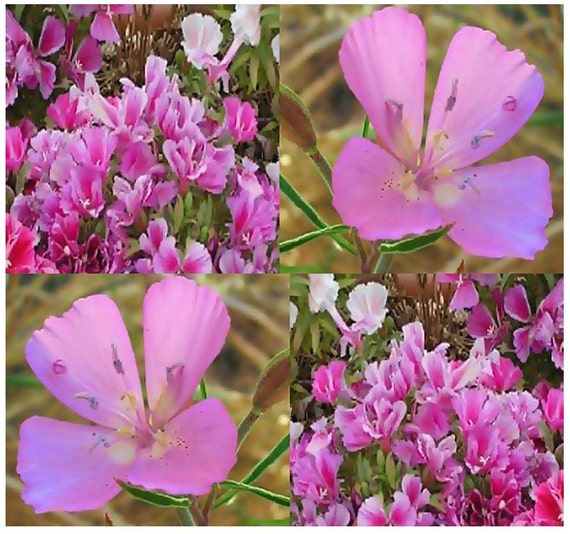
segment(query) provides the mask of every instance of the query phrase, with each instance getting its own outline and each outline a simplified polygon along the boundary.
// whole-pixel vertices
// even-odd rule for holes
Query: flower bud
[[[316,135],[314,131],[309,111],[299,96],[290,88],[280,83],[279,104],[280,122],[281,134],[301,148],[305,152],[309,153],[315,150],[317,143]]]
[[[291,366],[289,356],[289,350],[287,349],[282,351],[273,357],[261,373],[259,377],[255,393],[253,399],[253,407],[256,412],[263,413],[277,403],[286,398],[289,392]]]

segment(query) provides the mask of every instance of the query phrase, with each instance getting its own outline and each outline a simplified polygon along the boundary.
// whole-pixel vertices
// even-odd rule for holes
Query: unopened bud
[[[288,349],[282,351],[273,357],[261,373],[259,377],[255,393],[253,399],[253,407],[256,412],[263,413],[274,405],[286,398],[289,393],[290,375],[291,368]]]
[[[299,96],[290,88],[280,83],[279,104],[280,124],[281,134],[286,138],[294,143],[305,152],[311,152],[316,149],[317,141],[309,111]]]

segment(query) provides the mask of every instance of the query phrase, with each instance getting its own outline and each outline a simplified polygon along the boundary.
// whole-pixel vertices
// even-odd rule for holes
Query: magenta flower
[[[36,264],[36,256],[34,250],[34,245],[36,238],[34,233],[9,214],[6,214],[6,273],[31,273],[35,272]]]
[[[315,526],[348,526],[351,520],[350,510],[344,504],[338,503],[334,503],[327,510],[324,515],[315,517]]]
[[[344,38],[339,55],[347,84],[365,109],[377,136],[377,144],[362,138],[351,139],[345,146],[333,169],[333,204],[346,224],[355,227],[364,240],[399,239],[408,234],[418,234],[449,224],[454,224],[448,235],[468,253],[488,257],[512,256],[531,259],[548,244],[545,228],[552,214],[552,205],[548,164],[533,155],[502,163],[479,166],[473,165],[496,151],[514,136],[536,109],[543,95],[544,82],[536,67],[528,64],[521,51],[507,51],[492,32],[469,26],[461,28],[453,38],[442,66],[431,109],[425,147],[420,149],[423,129],[426,64],[426,34],[418,17],[399,7],[388,7],[356,22]]]
[[[534,513],[535,524],[549,526],[563,526],[563,512],[564,484],[563,471],[560,470],[546,481],[535,488],[534,492],[536,503]]]
[[[229,129],[237,143],[254,140],[257,131],[257,125],[256,112],[252,105],[248,102],[241,102],[238,96],[226,97],[223,102],[226,114],[224,125]]]
[[[564,427],[564,395],[562,389],[550,389],[545,400],[542,402],[543,412],[547,423],[550,429],[554,432],[562,432]]]
[[[23,137],[20,127],[16,126],[17,127],[10,127],[6,128],[6,171],[17,173],[20,169],[25,159],[28,140]]]
[[[236,462],[237,430],[221,401],[209,399],[193,404],[192,397],[205,371],[221,350],[231,323],[225,305],[214,291],[181,277],[170,277],[152,285],[145,296],[143,308],[147,406],[144,401],[135,358],[126,329],[116,306],[106,295],[96,295],[78,300],[70,310],[60,318],[48,318],[43,329],[35,332],[26,346],[26,357],[33,371],[55,397],[72,410],[95,424],[91,425],[74,424],[35,416],[24,422],[21,428],[17,470],[24,483],[23,499],[39,513],[56,510],[79,511],[101,507],[120,492],[119,481],[176,494],[202,495],[210,491],[212,484],[222,481]]]
[[[116,43],[120,41],[120,37],[114,24],[113,19],[113,15],[131,14],[133,11],[133,5],[113,4],[94,5],[87,4],[83,5],[70,5],[72,14],[77,17],[86,17],[95,11],[95,16],[91,25],[90,32],[91,36],[99,41]]]
[[[338,396],[346,387],[344,380],[344,372],[346,368],[346,363],[336,360],[329,362],[328,366],[323,365],[318,368],[313,377],[312,392],[314,397],[317,401],[331,404],[336,400]]]
[[[460,273],[456,274],[436,274],[436,281],[440,283],[445,283],[456,284],[457,288],[448,307],[452,310],[467,309],[475,306],[479,301],[479,295],[474,282],[476,281],[485,286],[493,286],[497,284],[499,280],[498,275],[488,274],[465,274]]]

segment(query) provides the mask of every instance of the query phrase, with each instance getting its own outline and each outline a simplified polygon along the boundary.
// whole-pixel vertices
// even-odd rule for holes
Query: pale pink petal
[[[99,424],[115,429],[124,426],[130,420],[135,420],[137,411],[142,409],[142,393],[135,358],[126,328],[116,304],[105,295],[94,295],[76,301],[71,309],[59,317],[49,317],[41,330],[35,331],[27,343],[25,351],[27,360],[34,373],[56,398],[76,413]]]
[[[163,450],[146,449],[139,454],[127,474],[127,481],[133,484],[142,486],[148,489],[160,490],[175,494],[203,495],[209,492],[212,485],[225,479],[236,462],[237,432],[236,426],[222,403],[216,399],[207,399],[196,404],[181,413],[168,423],[164,431],[167,445]]]
[[[517,356],[521,362],[525,363],[529,357],[532,341],[530,337],[531,331],[531,326],[527,326],[518,329],[514,331],[513,336],[513,343]]]
[[[479,295],[472,281],[468,280],[462,280],[457,287],[449,306],[451,310],[469,309],[476,305],[479,301]]]
[[[191,399],[205,371],[222,349],[229,329],[230,321],[226,307],[217,293],[208,287],[200,286],[195,281],[180,277],[168,277],[150,287],[145,297],[143,308],[143,314],[146,378],[148,401],[149,406],[156,418],[167,419],[186,406]]]
[[[443,222],[433,199],[411,183],[407,183],[402,164],[369,140],[354,138],[345,145],[332,171],[333,205],[340,215],[344,223],[357,229],[361,237],[367,240],[386,239],[398,239],[410,234],[418,234],[438,228]]]
[[[351,26],[343,41],[339,54],[340,62],[348,85],[364,108],[380,141],[400,159],[409,163],[411,167],[416,165],[417,152],[422,138],[426,60],[426,37],[424,28],[419,18],[401,7],[389,7],[375,12],[371,17],[361,19]]]
[[[531,311],[526,292],[524,286],[517,284],[511,288],[505,293],[504,304],[505,311],[513,318],[524,323],[529,323],[531,316]]]
[[[171,236],[162,241],[157,252],[152,258],[153,270],[155,273],[162,274],[173,274],[178,272],[180,268],[180,260],[178,251],[175,245],[175,238]]]
[[[99,11],[96,14],[90,29],[91,36],[99,41],[116,43],[120,41],[120,37],[112,20],[111,15],[105,12]]]
[[[59,50],[65,44],[65,28],[62,22],[58,19],[52,16],[48,16],[44,22],[38,45],[39,54],[42,56],[47,56]]]
[[[387,522],[386,514],[379,497],[374,496],[368,498],[363,502],[358,511],[357,520],[358,526],[385,526]]]
[[[44,99],[47,99],[52,93],[54,88],[56,77],[56,66],[48,61],[38,60],[39,72],[39,76],[38,78],[40,91]]]
[[[99,4],[71,4],[70,9],[71,13],[76,17],[86,17],[94,11],[99,10]]]
[[[527,64],[524,54],[519,50],[507,51],[492,32],[467,26],[458,31],[451,42],[441,69],[433,101],[427,135],[426,153],[431,159],[437,169],[459,169],[481,160],[494,152],[514,136],[535,110],[543,95],[544,83],[535,66]]]
[[[110,438],[116,432],[97,426],[78,425],[42,417],[30,417],[21,426],[18,450],[17,471],[24,484],[22,499],[38,513],[53,511],[75,512],[100,508],[118,494],[121,489],[114,479],[124,477],[126,469],[125,464],[115,463],[101,439]]]
[[[185,274],[207,273],[206,274],[212,273],[213,265],[210,254],[205,246],[202,243],[194,242],[187,248],[185,257],[182,263],[182,268]]]
[[[552,204],[548,165],[539,158],[532,156],[492,165],[467,168],[452,174],[445,190],[441,189],[435,198],[439,205],[445,222],[455,224],[447,235],[470,254],[492,258],[517,257],[534,260],[535,255],[545,247],[548,241],[545,230],[547,224],[552,215]]]

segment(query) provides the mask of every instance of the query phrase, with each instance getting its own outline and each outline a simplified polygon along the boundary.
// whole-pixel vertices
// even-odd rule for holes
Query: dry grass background
[[[426,115],[429,110],[441,63],[453,34],[464,24],[483,27],[496,33],[500,41],[510,49],[521,48],[529,62],[537,65],[545,81],[545,95],[534,117],[510,142],[487,161],[502,161],[534,153],[546,160],[550,166],[554,208],[554,215],[547,230],[550,240],[548,247],[531,262],[516,259],[494,260],[467,256],[451,240],[444,238],[435,246],[409,256],[398,257],[392,264],[392,270],[399,272],[447,272],[456,270],[463,259],[467,271],[475,272],[561,272],[563,263],[563,143],[562,120],[563,98],[563,6],[421,5],[408,8],[420,16],[426,29],[428,42],[428,66],[426,90]],[[332,165],[347,139],[360,134],[365,113],[346,85],[338,61],[338,49],[349,24],[382,6],[334,6],[297,5],[281,7],[281,80],[300,94],[312,113],[321,149]],[[281,139],[281,171],[331,225],[341,221],[331,205],[330,197],[311,161],[291,143]],[[355,258],[336,250],[328,239],[318,239],[282,255],[282,263],[292,266],[314,265],[322,272],[359,272],[359,266]],[[300,212],[282,195],[281,220],[281,241],[286,240],[313,229]]]
[[[42,415],[63,420],[74,420],[72,413],[51,396],[47,390],[37,384],[25,361],[24,346],[33,331],[41,327],[48,316],[64,313],[78,297],[104,292],[116,301],[126,323],[141,372],[143,368],[143,354],[141,318],[143,297],[149,285],[161,276],[121,275],[60,275],[56,276],[22,275],[7,277],[7,342],[6,346],[7,392],[6,446],[7,452],[6,480],[7,484],[6,515],[8,525],[103,525],[106,512],[115,525],[178,525],[176,514],[173,510],[156,508],[136,500],[129,495],[121,494],[102,510],[78,514],[52,513],[37,515],[20,498],[22,484],[15,471],[19,427],[24,420],[33,415]],[[232,325],[226,345],[206,375],[210,394],[222,399],[237,423],[248,413],[257,376],[271,356],[285,347],[288,342],[288,277],[282,275],[252,276],[234,275],[195,276],[199,283],[212,286],[221,294],[229,309]],[[289,401],[285,400],[264,415],[249,437],[240,454],[238,464],[228,477],[239,481],[289,431]],[[232,505],[219,508],[212,516],[211,524],[224,525],[262,524],[289,517],[288,510],[253,496],[241,493]],[[289,494],[289,462],[286,454],[257,481],[260,486],[285,495]]]

